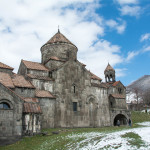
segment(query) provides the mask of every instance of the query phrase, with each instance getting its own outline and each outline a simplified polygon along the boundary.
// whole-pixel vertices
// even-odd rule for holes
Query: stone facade
[[[21,136],[27,134],[29,135],[40,132],[40,128],[68,127],[66,128],[81,127],[94,127],[111,126],[116,125],[117,120],[120,120],[121,125],[126,125],[128,120],[130,117],[130,113],[127,109],[126,104],[126,90],[123,84],[119,81],[115,81],[115,71],[109,63],[104,72],[106,81],[102,83],[102,79],[98,77],[86,69],[86,66],[77,60],[77,47],[73,44],[62,34],[58,31],[48,42],[41,47],[41,52],[42,56],[41,63],[22,60],[17,75],[12,72],[13,68],[10,67],[1,63],[0,66],[0,116],[0,138],[12,136],[10,137]],[[4,78],[4,73],[9,74],[9,84],[6,78]],[[3,104],[8,104],[10,108],[3,108]],[[6,129],[5,124],[9,124]]]

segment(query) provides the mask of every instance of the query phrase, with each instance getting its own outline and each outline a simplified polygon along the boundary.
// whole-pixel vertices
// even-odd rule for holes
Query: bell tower
[[[111,66],[109,63],[108,64],[104,72],[105,76],[105,81],[108,82],[115,82],[116,81],[115,78],[115,71]]]

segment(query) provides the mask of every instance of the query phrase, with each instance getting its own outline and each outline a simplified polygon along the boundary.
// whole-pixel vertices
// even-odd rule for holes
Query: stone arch
[[[114,117],[113,121],[113,125],[116,126],[117,124],[118,119],[120,121],[120,125],[127,125],[128,123],[127,119],[129,119],[125,116],[127,115],[122,114],[118,114]]]
[[[13,109],[13,104],[11,103],[12,102],[6,99],[1,99],[0,102],[0,104],[5,104],[10,108],[8,109]]]

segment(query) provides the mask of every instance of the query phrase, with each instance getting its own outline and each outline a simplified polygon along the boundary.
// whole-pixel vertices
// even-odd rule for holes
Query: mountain
[[[150,89],[150,75],[144,75],[144,76],[131,83],[131,84],[127,86],[127,90],[134,89],[135,89],[135,88],[140,90],[145,91],[149,89]]]

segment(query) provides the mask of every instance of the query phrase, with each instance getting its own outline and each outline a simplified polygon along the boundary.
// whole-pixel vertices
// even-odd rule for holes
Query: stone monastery
[[[114,126],[119,119],[121,125],[126,125],[130,117],[130,113],[127,109],[126,104],[126,89],[120,81],[115,81],[115,71],[109,63],[104,72],[106,81],[102,83],[102,79],[86,69],[86,65],[77,60],[77,54],[78,50],[76,46],[72,43],[59,31],[45,44],[41,48],[41,63],[24,60],[21,60],[20,66],[17,74],[13,72],[13,68],[0,62],[0,139],[4,139],[21,137],[25,135],[31,135],[40,132],[41,128],[53,128],[60,127],[64,128],[85,127],[93,127]]]

